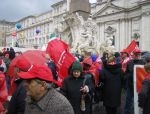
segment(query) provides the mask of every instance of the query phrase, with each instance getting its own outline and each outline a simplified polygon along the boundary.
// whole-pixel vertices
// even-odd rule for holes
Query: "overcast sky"
[[[18,21],[18,20],[23,18],[24,17],[31,15],[39,14],[43,12],[48,11],[50,9],[50,5],[53,5],[51,4],[58,2],[56,1],[61,1],[59,0],[0,0],[0,20],[6,19],[4,20],[9,21]],[[97,0],[90,0],[91,3],[95,2]]]

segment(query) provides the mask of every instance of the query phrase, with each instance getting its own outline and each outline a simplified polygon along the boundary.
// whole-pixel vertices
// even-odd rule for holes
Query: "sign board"
[[[142,83],[144,79],[146,73],[144,69],[144,65],[135,65],[134,68],[134,114],[142,114],[141,110],[138,106],[138,93],[140,92],[142,85]]]

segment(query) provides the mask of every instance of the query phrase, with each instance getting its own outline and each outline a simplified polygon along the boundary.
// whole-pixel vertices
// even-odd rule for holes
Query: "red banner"
[[[139,50],[139,48],[136,41],[134,40],[127,46],[126,50],[130,56],[131,54],[132,56],[132,52],[136,49],[138,48]]]
[[[73,55],[69,52],[69,48],[67,44],[58,38],[55,38],[51,40],[48,44],[46,51],[49,55],[52,60],[53,60],[57,67],[59,79],[60,82],[62,82],[64,78],[68,75],[68,70],[71,65],[74,61],[75,59]]]

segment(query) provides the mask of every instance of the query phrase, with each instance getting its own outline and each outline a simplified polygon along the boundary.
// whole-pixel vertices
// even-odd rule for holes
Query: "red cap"
[[[31,65],[28,60],[27,61],[24,57],[20,57],[22,58],[19,58],[16,62],[15,66],[19,68],[20,70],[24,71],[28,71],[28,70],[31,66]]]
[[[135,48],[133,52],[134,53],[141,53],[140,49],[139,48]]]
[[[43,80],[47,82],[54,82],[53,77],[51,71],[47,66],[41,65],[33,65],[33,66],[30,70],[26,72],[22,72],[18,73],[18,76],[23,79],[26,79],[24,80],[39,78],[37,79]]]

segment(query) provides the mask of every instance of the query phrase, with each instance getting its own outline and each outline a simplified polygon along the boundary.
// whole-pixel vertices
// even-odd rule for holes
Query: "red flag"
[[[59,79],[58,81],[62,82],[64,79],[68,74],[68,70],[71,65],[75,60],[74,56],[69,52],[69,48],[67,44],[61,40],[57,38],[53,38],[48,44],[46,51],[49,55],[52,60],[53,60],[57,67]]]
[[[126,50],[130,56],[131,54],[132,56],[132,52],[136,49],[140,49],[139,48],[136,41],[134,39],[128,46],[126,49]]]

